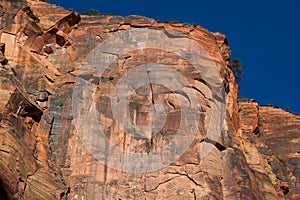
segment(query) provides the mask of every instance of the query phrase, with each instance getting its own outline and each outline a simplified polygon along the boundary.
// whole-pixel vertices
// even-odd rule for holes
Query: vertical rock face
[[[268,151],[272,152],[272,156],[268,158],[268,164],[271,166],[272,174],[275,174],[269,177],[279,190],[280,187],[282,193],[288,197],[294,199],[300,199],[299,176],[299,171],[300,167],[299,162],[300,158],[299,153],[299,145],[300,123],[300,119],[299,115],[292,114],[271,106],[261,106],[260,109],[260,127],[261,137],[265,144],[266,143],[269,150]],[[275,142],[280,140],[280,143]],[[264,153],[264,148],[261,152]]]
[[[212,33],[199,26],[176,23],[160,23],[148,18],[137,16],[124,17],[107,15],[89,16],[80,16],[76,13],[44,2],[27,0],[0,1],[0,43],[0,61],[2,65],[0,73],[0,195],[2,199],[273,199],[300,199],[299,166],[299,116],[271,107],[260,107],[253,101],[237,103],[238,88],[230,67],[229,56],[224,48],[227,44],[226,37],[219,33]]]
[[[299,199],[300,195],[299,190],[299,142],[300,126],[299,115],[293,114],[282,110],[273,106],[258,106],[258,104],[252,100],[240,103],[240,109],[239,113],[242,132],[242,144],[246,160],[250,168],[256,173],[262,172],[269,177],[268,187],[272,185],[276,192],[279,199]]]

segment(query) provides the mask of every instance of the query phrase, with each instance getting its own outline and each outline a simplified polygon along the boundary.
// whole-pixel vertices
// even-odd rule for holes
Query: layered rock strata
[[[226,37],[219,33],[212,33],[200,26],[177,23],[162,23],[146,17],[134,16],[125,17],[108,15],[82,16],[75,12],[66,10],[58,6],[39,1],[25,0],[1,1],[0,61],[2,65],[0,75],[0,195],[2,199],[268,199],[300,199],[299,168],[299,116],[268,106],[260,107],[253,101],[237,103],[238,88],[230,65]],[[131,151],[135,155],[156,155],[157,150],[161,152],[159,163],[140,163],[135,159],[124,162]],[[183,144],[191,139],[190,143],[178,158],[173,159],[171,154],[161,150],[166,146]],[[122,98],[119,94],[126,95],[128,110],[121,106]],[[108,140],[103,143],[99,142],[99,129]],[[111,146],[121,149],[123,154],[115,154]],[[130,124],[122,123],[124,119],[130,119]],[[141,83],[131,84],[137,78]],[[182,149],[170,147],[173,151]]]

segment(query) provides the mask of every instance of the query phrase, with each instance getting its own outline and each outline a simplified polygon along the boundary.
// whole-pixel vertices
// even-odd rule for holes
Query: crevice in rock
[[[131,27],[136,28],[146,28],[152,26],[150,25],[137,25],[129,24]],[[125,22],[124,25],[126,25]],[[116,29],[116,31],[117,31],[117,30]]]
[[[174,179],[179,177],[179,173],[178,176],[168,179],[160,183],[157,183],[159,184],[155,187],[149,190],[145,190],[145,192],[151,192],[157,189],[162,185],[167,183],[173,180],[174,180]]]
[[[43,114],[43,112],[39,107],[39,106],[34,103],[25,93],[19,90],[20,91],[17,91],[13,94],[11,95],[10,104],[14,113],[24,118],[28,117],[35,121],[35,122],[39,123],[41,118]]]
[[[2,67],[6,69],[6,67],[3,67],[8,64],[8,61],[6,57],[5,56],[5,43],[0,43],[0,62],[2,65]]]
[[[14,36],[15,38],[16,34],[3,30],[3,33],[7,34],[11,36]]]
[[[10,152],[2,149],[0,149],[0,152],[4,152],[5,153],[10,154]]]
[[[66,196],[68,196],[70,193],[70,187],[67,188]]]
[[[191,101],[188,95],[182,91],[171,91],[171,93],[176,94],[182,95],[184,97],[189,101],[189,105],[191,105]]]
[[[115,56],[118,58],[119,58],[119,55],[114,53],[108,52],[104,51],[106,52],[101,52],[103,53]]]
[[[189,176],[187,172],[185,174],[181,173],[179,173],[167,172],[166,174],[180,175],[177,177],[181,176],[185,176],[186,177],[197,186],[202,187],[204,187],[196,181],[191,177]]]
[[[31,106],[27,104],[27,106],[25,103],[25,105],[22,109],[19,114],[23,117],[28,117],[32,118],[35,122],[39,123],[42,115],[42,112],[38,109],[34,108],[36,107],[31,107]]]
[[[49,144],[48,142],[50,153],[52,153],[48,155],[48,159],[51,160],[51,156],[53,155],[53,148],[52,150],[53,145],[51,144],[52,140],[51,135],[53,128],[54,120],[54,116],[51,120],[50,125],[48,137],[48,140]]]
[[[149,82],[150,87],[150,91],[151,95],[150,93],[151,97],[151,101],[153,105],[155,105],[154,98],[153,86],[151,82],[150,76],[149,75],[150,71],[148,71],[148,74],[147,74]],[[155,111],[155,108],[154,109]]]
[[[51,82],[49,83],[54,83],[54,80],[48,76],[46,74],[45,76],[47,81]]]
[[[61,47],[63,47],[65,45],[66,41],[64,37],[58,34],[56,34],[56,43]]]
[[[254,130],[253,129],[253,133],[259,137],[261,135],[262,129],[263,128],[262,125],[260,114],[260,109],[258,105],[257,108],[257,120],[258,118],[257,124]]]
[[[34,15],[34,14],[29,6],[26,7],[22,9],[24,10],[21,11],[25,12],[26,15],[33,20],[37,22],[39,22],[40,21],[36,15]]]
[[[210,101],[212,101],[212,99],[207,97],[206,96],[202,91],[197,88],[193,86],[192,87],[188,86],[186,87],[191,88],[195,90],[201,94],[204,98]]]
[[[195,189],[192,189],[192,193],[193,193],[194,200],[197,200]]]
[[[168,98],[167,100],[167,104],[169,104],[175,111],[176,109],[176,108],[174,104],[170,101],[169,100]]]
[[[201,78],[194,78],[194,80],[199,82],[207,86],[210,91],[212,91],[212,89],[210,85],[204,80]],[[193,87],[193,89],[195,89],[199,92],[207,99],[211,101],[213,100],[209,98],[204,95],[202,91],[200,91],[196,88]]]
[[[37,150],[37,143],[38,145],[37,135],[35,139],[36,140],[34,144],[33,150],[33,154],[34,158],[38,159]]]
[[[200,78],[195,78],[193,79],[202,83],[208,87],[210,86],[206,83],[206,81]]]
[[[280,186],[280,188],[285,196],[286,195],[289,193],[289,187],[285,186]]]
[[[79,14],[74,12],[71,13],[59,21],[57,22],[56,27],[58,27],[58,29],[63,31],[63,32],[67,34],[71,32],[75,25],[79,23],[81,20],[81,18]],[[65,25],[67,24],[68,26]]]
[[[254,134],[259,136],[260,131],[258,125],[253,131]]]
[[[70,195],[70,186],[69,188],[68,186],[67,191],[61,192],[60,195],[60,200],[67,200],[68,198],[69,193]]]
[[[205,137],[204,142],[206,142],[215,146],[218,150],[222,152],[222,151],[226,150],[226,147],[218,142],[212,140],[208,138],[206,138]]]
[[[21,192],[23,196],[24,194],[24,193],[27,187],[27,185],[26,181],[25,181],[21,178],[19,178],[18,188],[19,186],[20,188],[20,183],[23,183],[23,188],[21,188]],[[21,185],[21,187],[22,187],[22,186]]]
[[[154,97],[153,86],[151,82],[151,78],[150,78],[149,74],[151,71],[149,68],[147,71],[147,76],[149,81],[150,89],[151,102],[152,102],[154,112],[154,116],[156,115],[156,111],[155,106]],[[154,146],[153,145],[153,141],[152,137],[153,133],[151,133],[150,147]],[[154,127],[153,120],[152,121],[152,128]]]
[[[6,200],[10,199],[9,197],[9,195],[10,197],[9,192],[7,187],[1,178],[0,179],[0,199]]]
[[[198,183],[191,177],[187,174],[179,174],[185,176],[196,185],[202,187],[204,187],[202,185]]]
[[[121,69],[124,69],[124,65],[126,64],[127,60],[131,58],[130,54],[129,56],[125,56],[123,61],[121,65]]]

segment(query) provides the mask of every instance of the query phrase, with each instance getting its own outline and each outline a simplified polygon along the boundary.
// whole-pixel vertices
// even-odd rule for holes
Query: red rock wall
[[[299,115],[293,114],[272,106],[259,106],[254,100],[250,100],[247,102],[241,102],[239,114],[244,148],[246,159],[251,169],[256,173],[260,171],[268,175],[270,181],[267,185],[272,185],[278,195],[277,199],[298,199],[299,197],[299,149],[299,129],[300,131]]]
[[[134,16],[121,17],[108,15],[90,16],[80,16],[76,13],[57,6],[37,1],[26,0],[10,1],[1,1],[1,32],[0,41],[6,45],[0,73],[0,199],[186,199],[295,199],[299,198],[299,129],[298,116],[270,107],[259,107],[254,101],[237,104],[238,87],[230,67],[229,56],[223,48],[227,41],[225,36],[219,33],[212,33],[199,26],[176,23],[161,23],[149,18]],[[181,146],[193,136],[190,144],[178,159],[172,160],[173,153],[161,152],[162,161],[158,163],[148,161],[143,167],[138,160],[121,155],[122,166],[117,167],[119,156],[112,151],[105,152],[107,144],[98,142],[98,125],[112,144],[123,152],[132,152],[143,155],[153,155],[157,151],[170,144]],[[111,107],[111,102],[121,102],[119,94],[132,94],[128,100],[130,109],[127,114],[125,107],[118,103]],[[128,81],[136,79],[144,83],[131,92],[132,88],[120,84],[121,80]],[[121,129],[117,119],[130,119],[135,123]],[[184,87],[184,92],[171,91],[167,87]],[[140,131],[134,127],[146,127],[150,123],[155,125]],[[194,70],[198,62],[201,70]],[[159,166],[168,160],[173,162]],[[208,152],[207,156],[202,156],[202,152]],[[139,48],[131,50],[135,44]],[[176,73],[186,77],[181,79]],[[132,136],[127,132],[137,132]],[[152,112],[156,117],[153,123]],[[212,126],[210,121],[218,122]],[[181,149],[169,147],[176,151]],[[178,133],[182,133],[181,137],[177,137]],[[124,162],[127,158],[131,162]],[[155,129],[158,133],[153,135]],[[119,91],[114,93],[117,87]]]

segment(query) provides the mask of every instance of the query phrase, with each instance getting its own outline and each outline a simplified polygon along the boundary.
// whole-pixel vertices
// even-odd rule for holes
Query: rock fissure
[[[161,186],[177,178],[178,177],[175,177],[168,179],[160,183],[155,187],[149,190],[145,190],[145,192],[152,192],[156,190]]]
[[[79,14],[45,2],[29,0],[0,0],[0,7],[5,11],[0,14],[2,31],[0,33],[0,45],[0,128],[0,195],[8,199],[95,199],[225,199],[300,199],[298,182],[299,150],[299,117],[272,106],[260,106],[254,101],[237,102],[238,88],[231,68],[229,55],[224,48],[229,43],[222,33],[212,33],[199,26],[172,22],[164,23],[140,16],[130,16],[126,17],[107,15],[81,17]],[[141,152],[151,154],[170,144],[181,146],[185,141],[185,136],[179,139],[174,136],[181,128],[188,137],[191,131],[197,129],[194,139],[184,154],[171,164],[152,172],[144,172],[143,176],[133,176],[107,165],[113,154],[104,148],[104,157],[99,150],[95,152],[104,160],[104,164],[93,158],[93,151],[82,141],[76,125],[79,116],[86,123],[93,121],[84,117],[84,112],[77,116],[72,114],[77,104],[84,107],[84,102],[75,102],[70,96],[77,86],[79,77],[97,86],[97,90],[89,100],[85,106],[90,106],[95,101],[95,114],[99,123],[112,143],[125,152]],[[104,50],[108,57],[91,67],[92,71],[84,71],[82,63],[93,49],[112,36],[117,37],[119,29],[130,34],[122,39],[126,44],[132,42],[130,38],[138,39],[156,31],[168,41],[184,39],[192,40],[195,46],[187,46],[181,50],[190,51],[198,45],[208,54],[197,58],[211,78],[208,84],[199,73],[194,72],[187,59],[180,58],[168,43],[168,51],[160,50],[165,44],[163,40],[151,41],[147,44],[161,48],[148,48],[119,55],[112,50]],[[151,132],[151,140],[132,137],[118,126],[112,114],[110,102],[115,85],[122,77],[127,81],[126,91],[137,91],[130,100],[131,110],[135,123],[143,126],[152,125],[152,131],[157,124],[163,128],[154,136]],[[145,78],[148,83],[144,86],[137,89],[131,81],[133,77],[123,72],[149,62],[161,64],[175,69],[188,80],[182,91],[170,91],[156,83],[157,77],[169,78],[162,67],[159,74],[155,74],[154,70],[142,75],[138,73],[133,76]],[[226,103],[226,116],[223,128],[218,139],[211,139],[205,131],[215,116],[211,114],[213,99]],[[196,124],[192,122],[193,116],[187,120],[188,127],[180,127],[182,114],[179,109],[195,106],[187,94],[194,91],[198,101],[199,119]],[[219,77],[218,82],[224,83],[226,93],[224,98],[214,93],[215,85],[213,77]],[[96,124],[86,126],[86,139],[97,146],[97,136],[91,133],[96,129]],[[93,75],[105,63],[110,63],[112,57],[117,59],[105,71],[102,79]],[[202,144],[211,148],[205,157],[200,157]],[[161,118],[159,105],[165,106],[166,122]],[[163,162],[169,160],[172,154],[160,153]],[[207,66],[207,59],[211,60],[217,66]],[[128,160],[128,164],[135,166],[139,161]],[[150,123],[149,114],[154,114],[155,122]],[[83,90],[80,99],[90,94]],[[180,79],[172,77],[175,86]],[[123,117],[121,110],[116,116]],[[153,161],[148,167],[157,164]],[[119,84],[121,91],[126,90]]]

